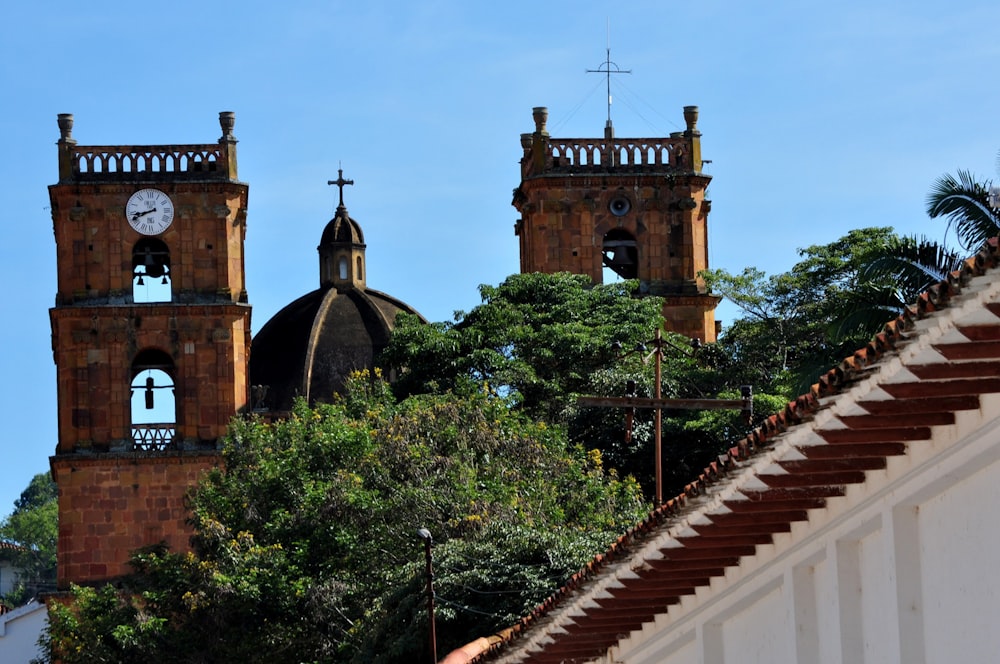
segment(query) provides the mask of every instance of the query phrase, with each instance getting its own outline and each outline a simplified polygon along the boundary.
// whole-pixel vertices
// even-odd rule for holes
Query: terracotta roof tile
[[[808,520],[810,510],[825,509],[827,499],[844,496],[847,485],[866,482],[866,472],[885,468],[889,457],[907,454],[907,445],[918,445],[932,438],[932,427],[953,425],[957,411],[979,408],[979,395],[1000,390],[1000,303],[990,302],[980,305],[998,319],[960,326],[932,348],[945,361],[914,361],[858,398],[856,414],[831,414],[818,424],[802,428],[822,411],[828,399],[843,394],[877,372],[876,365],[925,332],[917,323],[959,299],[971,279],[998,265],[996,238],[954,272],[925,292],[867,344],[820,377],[811,389],[771,416],[701,472],[683,491],[636,524],[513,627],[466,651],[449,655],[448,664],[486,662],[519,646],[519,656],[510,660],[540,663],[586,661],[600,656],[626,635],[739,563],[742,557],[755,555],[757,546],[770,544],[774,533],[789,532],[794,522]],[[601,596],[577,607],[573,602],[581,593],[615,574],[617,563],[628,564],[632,575],[615,578]],[[777,439],[792,430],[805,434],[791,443],[800,458],[767,458]],[[736,476],[753,479],[715,503],[710,493],[721,493]],[[521,643],[558,618],[558,629],[549,630],[543,639]]]

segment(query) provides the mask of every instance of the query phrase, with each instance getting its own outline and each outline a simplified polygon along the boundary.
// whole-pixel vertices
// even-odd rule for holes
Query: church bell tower
[[[219,442],[230,421],[248,402],[247,364],[250,335],[250,311],[244,282],[244,244],[248,186],[238,181],[233,113],[220,113],[221,137],[215,144],[82,146],[72,138],[73,115],[59,115],[59,182],[49,187],[56,248],[58,281],[55,305],[50,311],[53,353],[57,370],[58,444],[50,465],[59,489],[58,588],[109,580],[129,572],[129,553],[138,547],[165,542],[177,551],[189,546],[184,495],[202,473],[220,463]]]
[[[684,107],[686,129],[664,138],[616,138],[609,119],[604,138],[552,138],[546,128],[548,112],[543,106],[534,109],[535,132],[522,135],[521,181],[514,193],[513,204],[521,215],[514,228],[520,244],[521,272],[567,272],[589,275],[596,284],[610,278],[639,279],[641,294],[664,297],[663,312],[667,329],[707,342],[714,342],[717,336],[714,310],[720,298],[709,293],[698,273],[708,267],[707,219],[711,204],[704,195],[711,178],[703,172],[697,106]]]

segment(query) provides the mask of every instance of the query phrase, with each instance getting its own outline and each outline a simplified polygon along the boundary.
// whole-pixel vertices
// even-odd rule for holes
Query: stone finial
[[[222,147],[225,157],[226,168],[230,181],[238,181],[237,173],[238,171],[236,147],[237,140],[232,132],[235,124],[235,113],[230,111],[219,112],[219,122],[223,133],[218,142]]]
[[[687,126],[687,132],[693,132],[697,131],[696,125],[697,125],[699,111],[698,106],[685,106],[683,110],[684,116]]]
[[[227,111],[219,113],[219,121],[223,134],[220,140],[232,141],[236,140],[232,132],[235,124],[235,113]]]
[[[543,134],[547,134],[546,124],[548,117],[548,112],[547,107],[534,107],[532,111],[533,117],[536,127],[536,133]]]
[[[60,113],[58,116],[58,124],[60,131],[60,142],[75,142],[72,136],[72,131],[74,123],[74,118],[73,114],[67,113]]]

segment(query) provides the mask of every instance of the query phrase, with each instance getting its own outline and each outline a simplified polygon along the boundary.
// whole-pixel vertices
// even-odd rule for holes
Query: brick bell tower
[[[59,182],[49,188],[57,255],[58,289],[50,317],[58,386],[58,444],[50,465],[59,490],[58,587],[107,581],[129,572],[129,552],[141,546],[165,542],[175,550],[189,547],[184,494],[202,472],[220,462],[219,441],[231,417],[246,406],[248,398],[247,368],[251,313],[244,282],[244,242],[248,186],[238,181],[234,113],[219,113],[223,137],[211,144],[143,146],[79,146],[72,137],[73,115],[59,114]]]
[[[546,128],[548,112],[543,106],[533,109],[535,132],[522,135],[521,183],[514,192],[513,204],[521,215],[514,228],[520,244],[521,272],[567,272],[589,275],[595,283],[602,283],[604,275],[639,280],[641,293],[663,297],[666,329],[708,342],[714,342],[718,333],[713,311],[721,298],[710,294],[697,274],[708,267],[707,219],[711,204],[704,196],[711,177],[703,173],[697,107],[689,106],[684,108],[687,129],[664,138],[616,138],[609,118],[603,139],[551,138]]]

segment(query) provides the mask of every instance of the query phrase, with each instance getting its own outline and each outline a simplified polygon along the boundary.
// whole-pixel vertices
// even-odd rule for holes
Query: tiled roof
[[[661,506],[620,538],[519,623],[489,640],[468,644],[465,657],[446,661],[478,663],[497,660],[543,664],[582,662],[601,657],[609,647],[717,577],[723,576],[745,556],[754,556],[759,545],[772,544],[773,534],[791,532],[793,522],[808,521],[812,510],[824,509],[829,499],[845,495],[848,485],[866,483],[866,472],[886,468],[889,457],[907,454],[909,445],[932,439],[932,428],[955,424],[957,411],[980,409],[980,395],[1000,392],[1000,287],[995,274],[979,279],[998,265],[997,239],[924,294],[867,345],[822,376],[810,391],[787,405],[713,463],[678,496]],[[774,449],[780,438],[788,443],[779,456]],[[820,414],[836,401],[837,409]]]

